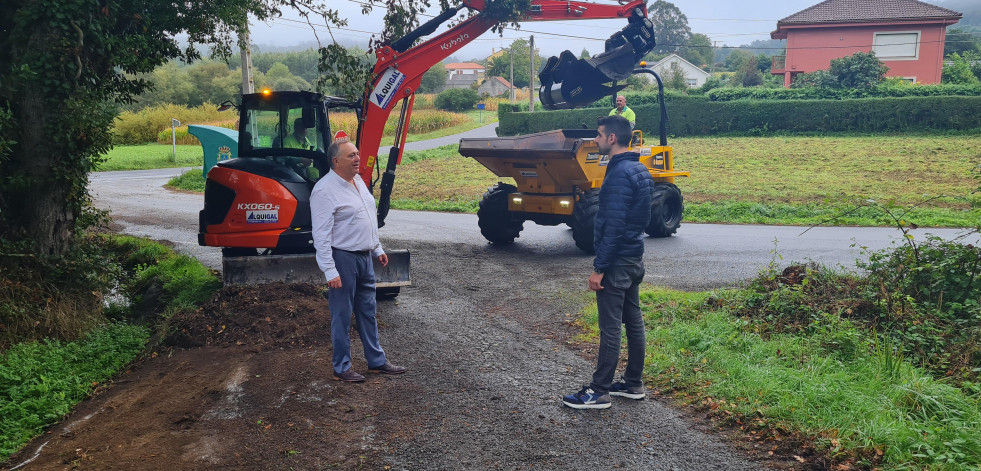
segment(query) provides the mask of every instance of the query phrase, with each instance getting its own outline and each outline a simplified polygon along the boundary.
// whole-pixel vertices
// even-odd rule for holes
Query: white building
[[[709,73],[692,64],[676,54],[671,54],[649,67],[653,70],[665,81],[669,80],[670,75],[674,73],[672,69],[673,65],[681,71],[685,77],[687,83],[690,88],[698,87],[704,84],[706,80],[710,77]],[[649,81],[653,81],[654,78],[645,74]]]
[[[448,74],[448,78],[446,84],[446,89],[455,88],[468,88],[484,79],[485,68],[479,64],[468,62],[462,63],[451,63],[444,65]]]

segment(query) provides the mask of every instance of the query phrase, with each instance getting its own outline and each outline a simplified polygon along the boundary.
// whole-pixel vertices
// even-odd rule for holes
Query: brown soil
[[[179,315],[169,339],[76,408],[63,423],[52,428],[7,462],[24,470],[106,470],[537,469],[602,468],[683,470],[789,468],[798,467],[789,448],[772,455],[741,435],[729,436],[741,446],[726,445],[708,419],[684,415],[659,400],[633,401],[615,398],[614,408],[604,411],[575,411],[561,406],[559,399],[588,380],[594,358],[591,345],[576,344],[577,328],[571,321],[590,298],[584,284],[590,258],[580,254],[570,258],[490,246],[420,244],[413,248],[413,284],[395,300],[378,303],[382,343],[392,362],[411,368],[402,376],[369,375],[366,383],[343,383],[331,380],[328,305],[318,289],[310,285],[276,285],[226,288],[199,310]],[[354,370],[366,372],[357,335],[352,332]]]

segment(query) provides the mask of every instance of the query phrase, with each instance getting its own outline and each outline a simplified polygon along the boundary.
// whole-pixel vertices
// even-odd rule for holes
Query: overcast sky
[[[769,33],[776,29],[776,21],[815,4],[821,0],[747,0],[739,1],[717,0],[678,0],[673,2],[687,16],[692,32],[705,34],[718,46],[737,46],[769,38]],[[520,30],[505,30],[503,38],[489,31],[454,55],[459,61],[486,57],[495,49],[506,47],[515,39],[534,35],[535,44],[544,56],[557,55],[566,48],[578,56],[585,47],[591,54],[602,53],[604,40],[627,24],[623,19],[544,22],[523,22]],[[263,23],[254,21],[251,25],[252,43],[260,45],[294,46],[319,39],[323,45],[332,41],[322,22],[313,29],[293,15]],[[383,10],[377,6],[369,16],[362,16],[358,2],[352,0],[330,0],[329,4],[347,16],[350,25],[342,29],[334,28],[335,37],[367,42],[372,33],[378,34],[383,27]]]

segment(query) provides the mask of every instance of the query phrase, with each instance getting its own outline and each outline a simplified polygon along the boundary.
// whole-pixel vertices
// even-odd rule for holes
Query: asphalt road
[[[895,228],[824,227],[700,224],[683,223],[676,236],[662,239],[647,239],[648,282],[674,288],[692,290],[730,285],[753,276],[773,261],[781,265],[794,261],[812,261],[831,266],[855,269],[855,261],[863,256],[863,249],[878,250],[903,241],[902,234]],[[90,189],[97,207],[108,210],[125,233],[173,243],[177,251],[194,256],[211,268],[221,269],[219,248],[197,246],[198,212],[203,206],[203,195],[168,190],[162,186],[187,168],[95,173],[91,175]],[[383,245],[390,249],[411,249],[415,242],[439,242],[460,243],[482,246],[489,243],[479,234],[476,215],[392,210],[381,230]],[[589,258],[575,247],[570,231],[564,226],[547,227],[525,222],[525,229],[515,243],[515,249],[551,254],[555,257],[566,257],[588,269]],[[974,244],[979,237],[961,229],[920,228],[911,232],[915,241],[922,241],[927,233],[950,239],[967,235]]]

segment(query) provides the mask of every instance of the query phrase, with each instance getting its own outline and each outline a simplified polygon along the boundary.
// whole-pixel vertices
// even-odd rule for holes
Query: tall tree
[[[518,39],[511,43],[510,48],[513,58],[514,87],[527,87],[529,84],[529,71],[531,64],[530,46],[528,41],[524,39]],[[510,80],[510,72],[511,60],[508,54],[502,54],[491,59],[487,71],[487,76],[500,76],[506,80]],[[537,47],[535,52],[536,58],[534,63],[539,70],[545,62],[541,56]]]
[[[441,61],[429,69],[422,77],[420,85],[420,90],[424,93],[438,93],[442,91],[446,84],[448,76],[445,66],[445,62]]]
[[[663,54],[676,53],[688,43],[691,33],[687,18],[678,7],[672,3],[662,0],[658,0],[649,6],[649,16],[654,25],[655,33],[655,44],[654,52]]]
[[[955,53],[961,55],[965,52],[977,50],[981,47],[981,41],[973,33],[961,28],[949,28],[946,32],[944,47],[944,55],[945,57]]]
[[[679,55],[700,68],[707,69],[713,65],[714,55],[714,51],[711,40],[708,36],[698,33],[693,33],[689,38]]]

